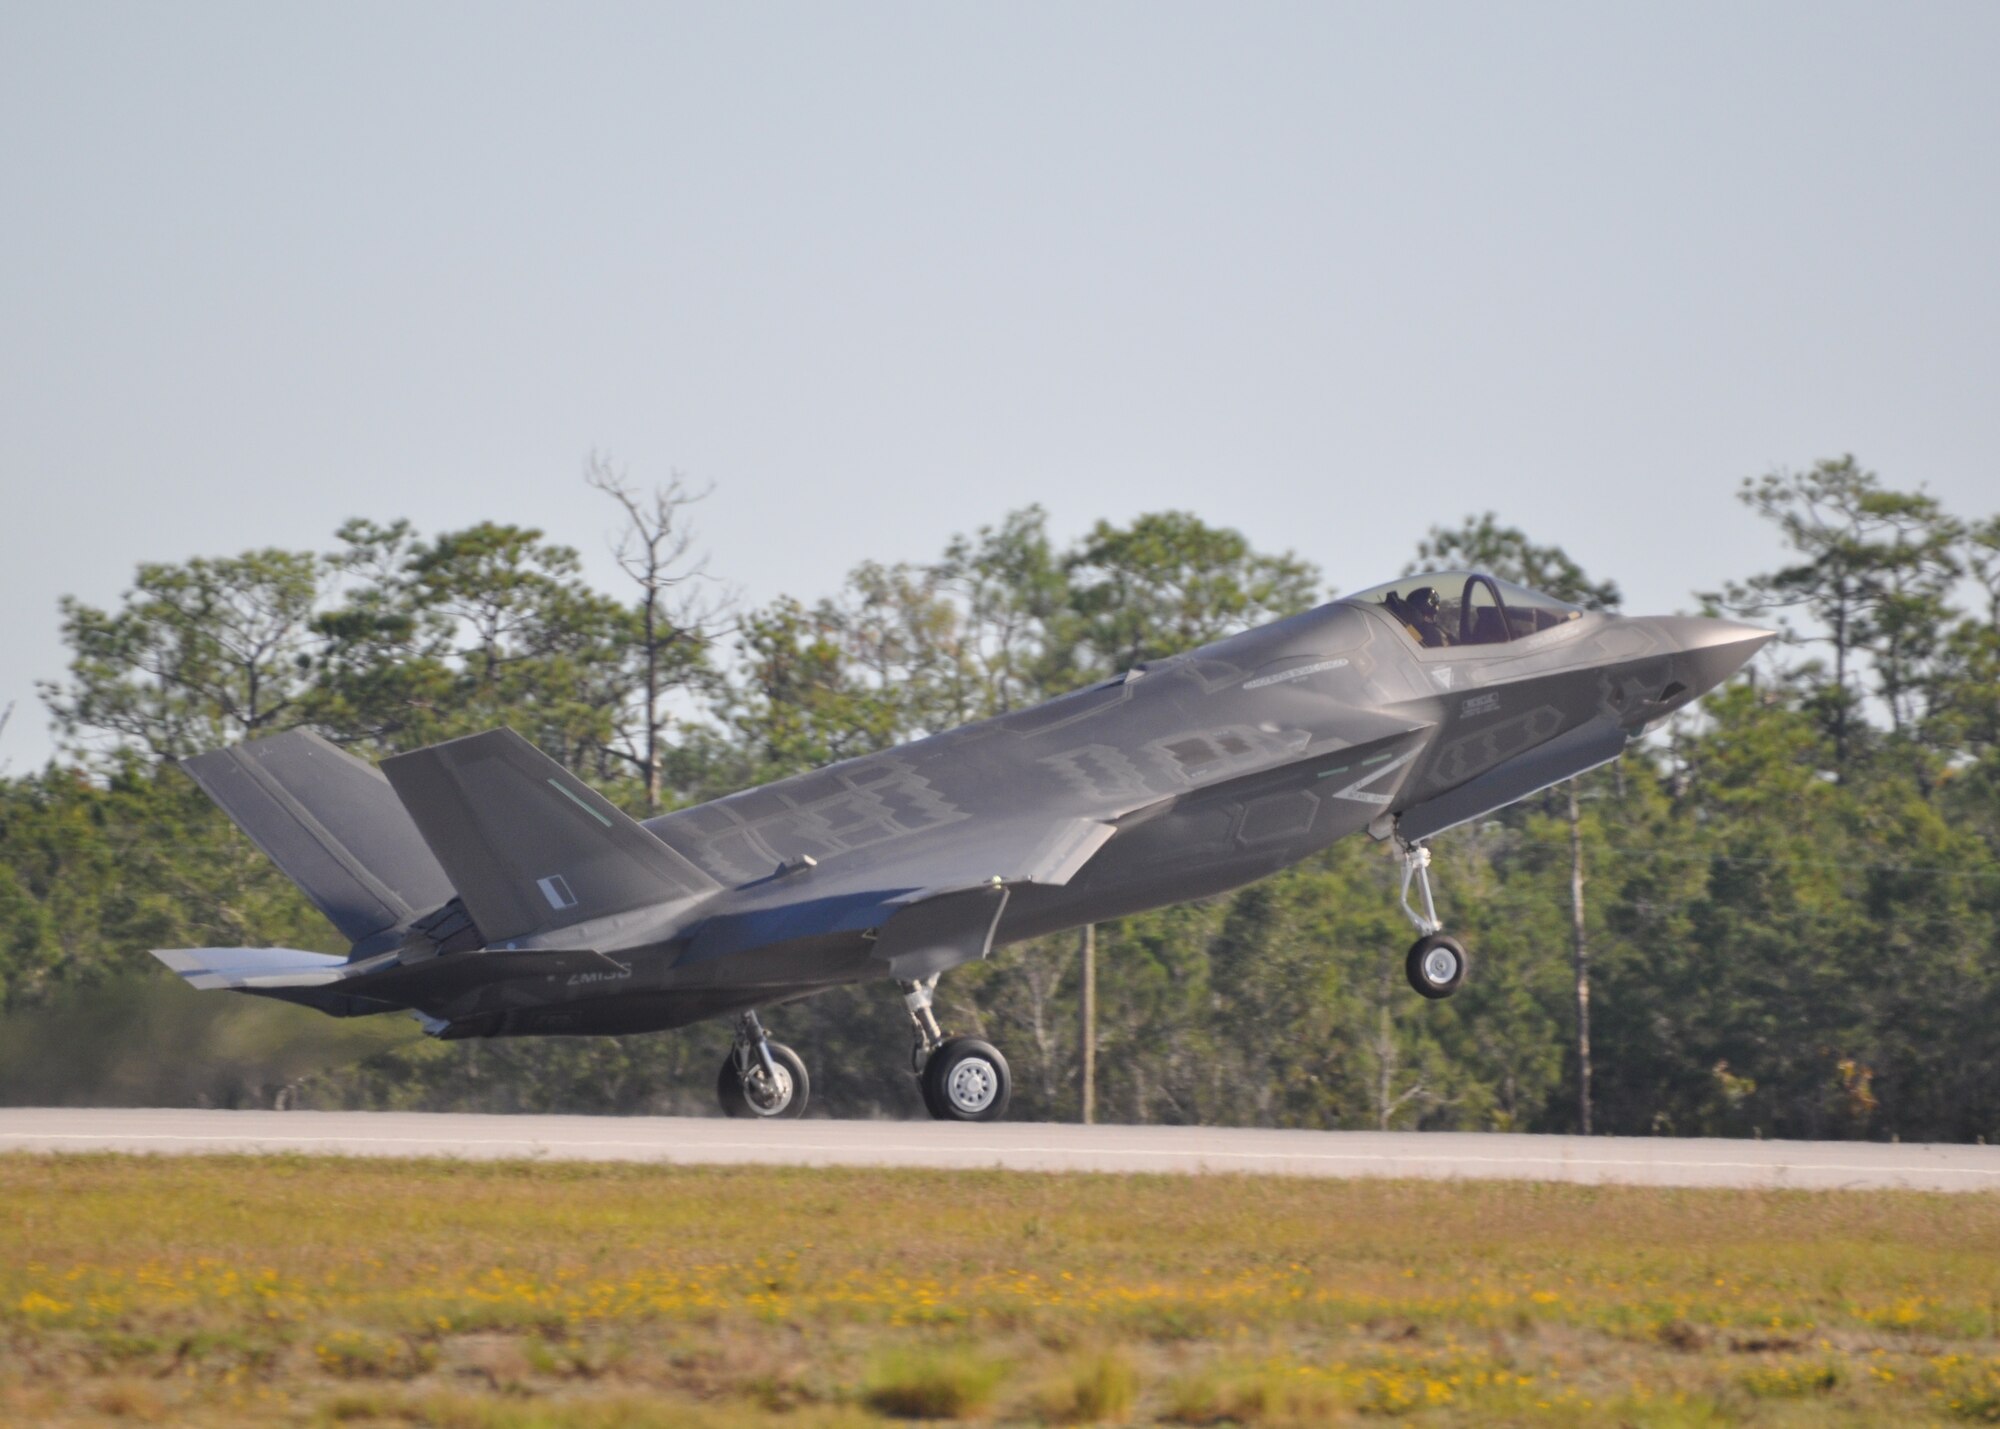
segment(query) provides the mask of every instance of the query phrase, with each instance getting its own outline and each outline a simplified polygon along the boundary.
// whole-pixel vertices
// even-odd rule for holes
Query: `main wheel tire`
[[[926,1062],[922,1078],[925,1102],[934,1119],[979,1122],[999,1120],[1004,1115],[1011,1096],[1011,1074],[1005,1057],[990,1043],[971,1037],[954,1037],[941,1044]]]
[[[1406,973],[1411,986],[1425,998],[1435,1000],[1451,996],[1463,982],[1469,963],[1467,952],[1455,938],[1439,933],[1420,938],[1411,947],[1406,957]]]
[[[918,1082],[921,1095],[925,1108],[932,1118],[940,1120],[951,1119],[948,1111],[941,1106],[935,1094],[932,1078],[929,1074],[929,1059],[927,1059],[923,1071],[919,1073]]]
[[[809,1098],[810,1084],[804,1064],[793,1050],[781,1044],[768,1043],[768,1048],[778,1073],[778,1085],[773,1087],[759,1059],[753,1058],[751,1075],[747,1083],[739,1072],[734,1051],[726,1057],[718,1076],[717,1096],[726,1117],[751,1119],[795,1119],[803,1115]]]

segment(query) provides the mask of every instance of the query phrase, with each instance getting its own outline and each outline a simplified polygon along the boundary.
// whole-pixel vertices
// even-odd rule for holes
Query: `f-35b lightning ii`
[[[1467,976],[1467,951],[1438,922],[1428,876],[1431,837],[1615,758],[1637,732],[1727,679],[1771,637],[1762,629],[1704,617],[1631,618],[1592,613],[1477,572],[1409,577],[1127,672],[1046,703],[638,823],[515,733],[502,728],[368,764],[303,731],[190,758],[185,768],[353,945],[346,957],[283,949],[168,950],[155,954],[191,984],[283,999],[341,1017],[409,1010],[439,1038],[639,1033],[734,1016],[735,1038],[717,1081],[723,1109],[741,1117],[799,1117],[807,1106],[809,1077],[797,1054],[767,1037],[756,1011],[847,983],[882,977],[898,984],[916,1029],[915,1060],[928,1110],[940,1120],[995,1120],[1009,1104],[1010,1074],[1002,1052],[981,1039],[945,1035],[932,1011],[939,976],[1004,944],[1241,887],[1357,831],[1392,844],[1402,861],[1402,906],[1421,934],[1405,958],[1410,984],[1427,999],[1450,996]]]

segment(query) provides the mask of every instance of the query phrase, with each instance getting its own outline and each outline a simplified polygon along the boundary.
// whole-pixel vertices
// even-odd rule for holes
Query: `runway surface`
[[[1969,1191],[2000,1189],[2000,1147],[1443,1133],[1312,1132],[1249,1129],[811,1120],[767,1124],[711,1119],[341,1112],[116,1109],[0,1109],[0,1151],[115,1151],[168,1154],[271,1152],[394,1157],[428,1156],[713,1164],[787,1164],[1111,1172],[1244,1173],[1302,1176],[1503,1179],[1660,1186]]]

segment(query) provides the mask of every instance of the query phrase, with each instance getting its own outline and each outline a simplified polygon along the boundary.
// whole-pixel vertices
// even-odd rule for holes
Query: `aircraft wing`
[[[898,847],[875,856],[850,856],[831,868],[801,861],[724,897],[696,931],[682,963],[692,966],[736,952],[811,937],[879,929],[878,951],[898,978],[920,977],[987,954],[1010,887],[1021,884],[1065,885],[1116,832],[1113,824],[1088,818],[1040,818],[973,821],[940,833],[916,847]]]
[[[1012,818],[976,820],[872,855],[865,850],[824,871],[814,865],[792,864],[765,883],[784,883],[802,875],[824,889],[904,889],[908,901],[973,886],[1024,883],[1064,886],[1116,832],[1113,823],[1084,817],[1017,816]]]

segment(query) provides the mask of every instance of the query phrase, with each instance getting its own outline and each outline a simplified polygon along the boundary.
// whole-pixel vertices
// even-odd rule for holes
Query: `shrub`
[[[1041,1418],[1057,1423],[1095,1423],[1110,1419],[1124,1419],[1130,1412],[1136,1399],[1137,1377],[1127,1358],[1114,1352],[1104,1352],[1082,1359],[1038,1397],[1036,1408]]]
[[[411,1379],[426,1372],[437,1362],[437,1350],[432,1344],[354,1330],[334,1332],[315,1347],[315,1356],[325,1371],[343,1378]]]
[[[878,1358],[866,1382],[863,1399],[872,1408],[893,1418],[950,1419],[977,1412],[988,1404],[1004,1372],[1004,1365],[961,1349],[896,1351]]]

